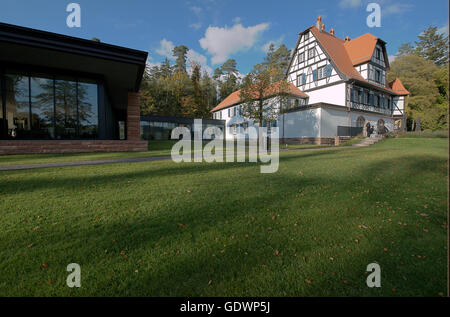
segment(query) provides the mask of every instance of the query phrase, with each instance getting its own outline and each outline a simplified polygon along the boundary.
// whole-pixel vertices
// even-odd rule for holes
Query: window
[[[310,48],[308,51],[308,59],[314,58],[315,56],[315,48]]]
[[[358,91],[358,101],[359,103],[363,103],[363,91],[364,90],[360,89]]]
[[[368,91],[365,93],[365,97],[364,102],[365,104],[369,104],[370,96],[370,95]]]
[[[303,52],[299,54],[298,57],[298,62],[299,64],[305,61],[305,53]]]
[[[29,138],[31,135],[30,110],[29,103],[29,77],[24,74],[18,73],[10,73],[5,75],[6,87],[6,116],[5,118],[8,138],[17,139],[22,139]]]
[[[381,81],[381,72],[380,70],[376,70],[375,75],[375,81],[380,83]]]
[[[324,66],[319,68],[318,69],[318,78],[319,80],[325,78],[326,78],[326,66]]]
[[[308,32],[304,34],[304,39],[305,41],[309,39],[309,32]]]
[[[54,113],[53,78],[45,75],[36,75],[31,78],[31,102],[32,124],[32,130],[33,138],[42,139],[55,139],[55,131],[53,123],[54,121]]]
[[[231,112],[229,107],[228,110],[228,117],[231,117]]]
[[[377,48],[376,51],[376,59],[381,60],[381,49]]]
[[[80,80],[78,83],[78,106],[79,128],[79,134],[80,138],[86,139],[90,139],[98,137],[98,95],[97,86],[94,81],[84,80]]]
[[[248,122],[244,122],[243,124],[242,122],[243,132],[246,133],[248,132]]]
[[[220,119],[222,119],[222,111],[220,111]]]
[[[235,117],[237,113],[237,108],[235,107],[233,107],[233,117]]]
[[[62,77],[55,80],[55,107],[56,111],[55,115],[56,121],[56,139],[72,139],[76,137],[78,133],[77,116],[77,83],[75,78]]]
[[[237,133],[237,126],[238,125],[234,124],[232,126],[232,131],[233,135],[236,135]]]
[[[302,85],[302,75],[297,75],[297,87],[298,87]]]
[[[296,108],[299,107],[299,101],[297,98],[295,101],[295,106]]]
[[[98,138],[98,86],[96,81],[65,77],[55,77],[49,74],[35,73],[23,73],[8,70],[5,75],[6,96],[6,117],[1,116],[1,125],[5,130],[7,139],[94,139]]]
[[[380,107],[380,97],[381,96],[377,95],[375,97],[375,105],[376,107]]]

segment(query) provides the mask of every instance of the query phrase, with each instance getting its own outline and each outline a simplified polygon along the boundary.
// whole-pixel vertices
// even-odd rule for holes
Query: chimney
[[[346,42],[349,42],[351,40],[349,36],[346,36],[345,39]]]
[[[330,30],[330,34],[334,36],[335,35],[335,31],[334,28],[331,28]]]
[[[322,24],[321,27],[321,32],[325,32],[325,24]]]
[[[316,25],[317,29],[321,32],[322,30],[322,17],[320,16],[317,17]]]

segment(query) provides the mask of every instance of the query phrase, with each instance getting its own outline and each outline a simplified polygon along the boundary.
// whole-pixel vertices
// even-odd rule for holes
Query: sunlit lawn
[[[258,163],[190,163],[176,164],[170,161],[45,169],[39,170],[0,172],[0,296],[242,296],[446,296],[447,234],[447,162],[448,148],[446,139],[389,139],[370,147],[281,153],[280,170],[274,174],[261,174]],[[382,272],[382,288],[372,290],[366,286],[366,266],[374,262],[380,263]],[[66,287],[66,265],[74,262],[81,265],[81,289]]]

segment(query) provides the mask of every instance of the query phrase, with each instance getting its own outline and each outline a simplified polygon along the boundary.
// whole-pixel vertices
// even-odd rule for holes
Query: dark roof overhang
[[[84,39],[38,30],[8,24],[0,23],[0,62],[5,64],[38,66],[38,67],[63,70],[74,73],[90,74],[103,78],[110,94],[111,102],[118,108],[126,108],[126,96],[129,91],[135,92],[139,91],[140,86],[145,69],[148,53],[146,52]]]

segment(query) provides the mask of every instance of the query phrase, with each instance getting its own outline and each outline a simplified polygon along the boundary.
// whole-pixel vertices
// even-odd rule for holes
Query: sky
[[[277,45],[284,44],[290,49],[294,49],[299,33],[315,24],[317,16],[321,15],[327,31],[332,27],[340,38],[355,38],[366,33],[371,33],[387,42],[387,50],[392,59],[401,44],[417,40],[417,36],[429,26],[436,26],[442,32],[448,32],[448,0],[442,0],[289,0],[280,1],[266,0],[166,0],[162,1],[144,0],[78,0],[73,1],[57,0],[1,0],[0,13],[0,22],[23,26],[88,39],[96,37],[105,43],[128,47],[149,52],[148,65],[156,65],[167,57],[173,61],[171,50],[178,45],[184,45],[189,48],[188,61],[193,60],[200,64],[204,70],[210,73],[229,58],[235,58],[240,74],[248,73],[254,65],[262,61],[271,42]],[[72,1],[80,5],[81,11],[81,27],[69,28],[66,23],[67,16],[71,13],[65,10]],[[378,3],[381,8],[381,27],[369,27],[366,22],[367,16],[371,13],[366,11],[368,3]]]

